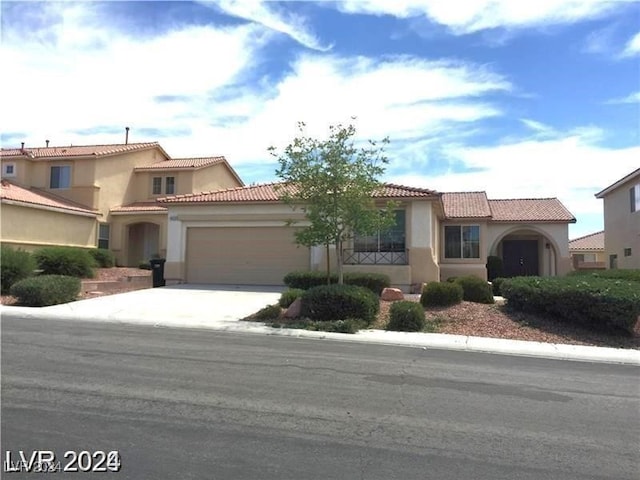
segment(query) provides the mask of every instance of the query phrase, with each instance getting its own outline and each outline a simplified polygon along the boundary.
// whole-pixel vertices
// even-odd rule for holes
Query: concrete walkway
[[[596,362],[640,365],[640,351],[636,350],[545,343],[442,334],[391,332],[376,330],[359,331],[356,335],[288,329],[275,329],[256,322],[243,322],[239,320],[278,300],[282,291],[281,287],[177,285],[169,287],[141,290],[41,308],[0,306],[1,318],[55,318],[59,319],[139,324],[161,327],[202,328],[215,330],[244,332],[258,334],[327,339],[343,341],[377,343],[381,344],[515,355]]]

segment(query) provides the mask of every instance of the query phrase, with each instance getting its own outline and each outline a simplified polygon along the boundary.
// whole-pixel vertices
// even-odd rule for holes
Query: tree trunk
[[[327,280],[327,284],[328,286],[331,282],[330,265],[330,245],[328,241],[326,244],[326,260]]]
[[[342,241],[338,239],[336,241],[336,254],[338,282],[338,284],[344,284],[343,273],[343,260]]]

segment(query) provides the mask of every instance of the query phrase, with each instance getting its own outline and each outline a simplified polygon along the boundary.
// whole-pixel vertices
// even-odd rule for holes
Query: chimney
[[[129,132],[130,128],[128,127],[129,126],[125,127],[126,134],[125,135],[125,145],[128,144]]]
[[[49,142],[50,142],[48,139],[44,142],[46,142],[46,147],[49,147]]]
[[[24,148],[25,142],[21,142],[21,152],[24,153]]]

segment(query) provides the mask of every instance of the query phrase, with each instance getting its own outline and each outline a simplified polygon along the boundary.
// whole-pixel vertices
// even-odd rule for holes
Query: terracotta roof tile
[[[137,167],[133,170],[138,171],[160,170],[165,169],[196,169],[220,163],[227,162],[223,156],[217,156],[215,157],[185,158],[177,158],[163,161],[147,166]]]
[[[282,189],[286,189],[289,193],[293,193],[293,187],[280,182],[233,188],[225,190],[199,193],[199,194],[180,195],[158,199],[163,203],[204,203],[227,202],[275,202],[280,200],[283,190],[278,189],[278,185]],[[438,198],[439,194],[432,190],[408,187],[392,184],[385,184],[383,191],[375,195],[376,198]]]
[[[600,231],[577,238],[569,241],[569,250],[604,250],[604,241],[605,231]]]
[[[447,192],[442,194],[442,199],[446,218],[487,218],[491,217],[491,212],[485,192]]]
[[[110,213],[131,213],[154,212],[165,212],[167,211],[166,207],[161,206],[156,202],[135,202],[130,204],[116,207],[110,209]]]
[[[501,222],[564,222],[575,223],[575,218],[557,198],[536,198],[532,199],[492,199],[488,200],[492,215],[492,221]]]
[[[157,142],[150,142],[146,143],[117,144],[65,146],[45,147],[6,148],[0,149],[0,157],[5,157],[26,156],[31,159],[44,159],[95,156],[102,156],[141,150],[152,148],[161,148]]]
[[[30,205],[54,208],[65,210],[72,212],[95,215],[99,213],[84,206],[52,194],[34,189],[28,189],[17,185],[5,180],[1,180],[0,199],[4,201],[10,201]]]

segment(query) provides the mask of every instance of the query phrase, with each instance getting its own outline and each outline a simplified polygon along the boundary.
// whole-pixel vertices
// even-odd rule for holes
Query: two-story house
[[[604,243],[607,268],[640,269],[640,168],[639,168],[596,194],[596,198],[603,199],[604,203]]]
[[[0,194],[2,208],[0,242],[29,250],[42,246],[59,245],[108,248],[113,251],[120,265],[136,265],[156,255],[165,256],[167,247],[167,209],[156,202],[157,198],[171,195],[210,191],[242,186],[242,181],[224,157],[192,158],[171,158],[157,142],[75,146],[3,148],[0,152],[2,183]]]

